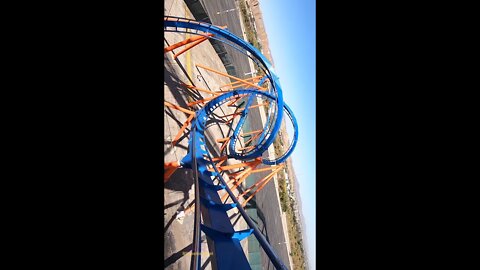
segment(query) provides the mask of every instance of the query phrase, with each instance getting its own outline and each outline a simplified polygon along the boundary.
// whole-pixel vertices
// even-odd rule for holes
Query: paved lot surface
[[[240,37],[243,37],[243,30],[240,22],[241,18],[239,6],[237,1],[231,0],[203,0],[202,3],[205,8],[210,19],[214,25],[221,26],[227,26],[228,30],[232,33]],[[226,50],[231,57],[233,63],[238,74],[238,77],[241,78],[251,77],[251,75],[245,75],[245,73],[251,72],[247,57],[233,48],[229,46],[225,46]]]

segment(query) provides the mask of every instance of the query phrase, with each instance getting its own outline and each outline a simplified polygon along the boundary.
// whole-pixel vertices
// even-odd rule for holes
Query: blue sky
[[[276,0],[261,0],[260,5],[269,42],[270,51],[275,65],[274,69],[280,80],[284,95],[284,100],[292,110],[297,119],[299,130],[299,138],[296,148],[292,154],[292,161],[300,187],[300,194],[302,202],[302,210],[305,220],[306,240],[307,258],[311,269],[315,269],[316,265],[315,256],[315,192],[316,181],[315,172],[315,131],[315,86],[316,80],[315,75],[315,0],[298,1]]]

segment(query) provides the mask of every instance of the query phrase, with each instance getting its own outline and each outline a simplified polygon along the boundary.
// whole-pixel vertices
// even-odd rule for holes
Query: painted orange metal
[[[213,162],[220,161],[224,161],[228,159],[228,156],[221,156],[223,157],[213,158],[212,159]]]
[[[230,138],[228,138],[227,141],[224,142],[221,147],[220,150],[222,152],[228,144],[230,140]]]
[[[218,117],[225,118],[223,117],[235,116],[239,115],[243,110],[244,112],[244,108],[240,108],[237,112],[230,114],[228,114],[220,116]],[[261,104],[253,105],[248,108],[250,109],[254,108],[268,105],[268,103],[263,103]]]
[[[233,169],[238,168],[242,168],[248,166],[254,166],[256,163],[257,165],[261,163],[261,157],[257,157],[259,158],[256,158],[252,161],[248,162],[244,162],[237,164],[230,165],[217,167],[218,170],[220,171],[224,171]],[[213,172],[213,169],[212,170]]]
[[[189,126],[191,122],[195,115],[190,115],[184,123],[178,132],[175,138],[172,142],[172,145],[176,145],[178,141],[179,137],[180,138],[187,126]]]
[[[227,137],[226,138],[216,139],[216,142],[221,143],[229,140],[231,138]]]
[[[213,96],[209,97],[199,100],[192,102],[186,104],[190,107],[194,105],[202,103],[202,104],[215,98],[217,96]]]
[[[243,98],[244,97],[238,97],[236,98],[227,104],[227,106],[229,106],[230,107],[235,105],[232,105]]]
[[[191,37],[179,42],[169,46],[165,48],[164,49],[164,53],[166,53],[184,45],[189,44],[189,43],[197,41],[202,39],[206,37],[204,36],[201,35],[197,36]]]
[[[262,190],[265,186],[273,177],[276,173],[284,167],[283,165],[277,168],[264,178],[252,186],[237,197],[237,199],[240,197],[242,197],[249,191],[254,187],[260,184],[261,184],[255,191],[255,192],[248,197],[242,204],[242,208],[243,207],[248,203],[248,201],[252,199],[255,194]]]
[[[189,114],[189,116],[182,126],[178,132],[176,136],[172,142],[173,147],[174,146],[177,144],[178,140],[181,136],[186,128],[191,122],[193,119],[195,115],[195,112],[190,110],[185,109],[179,106],[166,101],[164,101],[164,104],[168,107],[178,110],[185,113]]]
[[[180,162],[179,161],[176,161],[172,162],[164,163],[164,183],[165,183],[169,180],[171,176],[180,166]]]
[[[177,105],[171,103],[167,101],[164,101],[164,104],[168,107],[178,110],[191,115],[195,115],[195,112],[190,110],[188,110]]]
[[[236,180],[233,186],[229,187],[232,191],[237,189],[246,179],[249,175],[249,173],[252,169],[252,167],[247,167],[249,168],[246,168],[244,172],[243,172],[238,176],[236,176],[240,178],[238,179],[233,179]],[[229,195],[230,194],[226,193],[222,196],[221,200],[224,201]]]
[[[232,83],[231,83],[220,86],[220,88],[227,87],[231,87],[238,84],[242,84],[241,82],[237,81]],[[262,78],[261,76],[257,76],[255,77],[250,78],[244,80],[246,81],[253,81],[251,82],[260,81],[258,80]]]
[[[263,131],[261,130],[256,130],[254,131],[253,131],[245,133],[242,133],[239,135],[243,137],[253,134],[255,134]]]
[[[267,88],[261,87],[244,80],[228,74],[226,73],[221,72],[208,67],[204,66],[200,64],[196,64],[196,66],[212,72],[234,79],[250,86],[261,90],[267,90]]]
[[[187,51],[203,42],[213,35],[213,34],[208,33],[208,37],[203,36],[198,40],[191,43],[185,46],[185,48],[178,52],[173,55],[173,59],[175,59],[180,55]]]
[[[215,92],[201,88],[191,85],[183,84],[182,85],[189,89],[193,89],[203,92],[215,95],[220,95],[216,92]]]
[[[164,53],[171,51],[179,47],[186,45],[185,48],[175,54],[174,53],[173,59],[177,58],[180,55],[194,47],[213,36],[215,35],[211,33],[207,33],[205,34],[200,34],[197,36],[191,37],[167,47],[168,48],[164,48]],[[228,26],[217,26],[220,28],[224,29]]]
[[[259,137],[261,134],[259,131],[258,133],[253,136],[248,140],[245,142],[243,143],[246,145],[251,142],[255,139]],[[251,146],[252,148],[254,147],[252,146]],[[241,148],[240,150],[242,150]]]
[[[243,109],[239,109],[237,112],[230,114],[226,114],[218,117],[223,118],[229,117],[232,116],[236,117],[234,116],[240,115],[240,114],[242,110]]]

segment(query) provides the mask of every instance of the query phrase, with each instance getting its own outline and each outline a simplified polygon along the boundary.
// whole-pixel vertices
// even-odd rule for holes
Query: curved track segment
[[[292,143],[284,154],[271,160],[263,158],[262,163],[272,165],[285,161],[293,151],[296,145],[298,137],[298,127],[294,114],[284,102],[281,88],[276,75],[269,61],[252,45],[221,28],[209,24],[176,17],[164,17],[164,32],[186,32],[198,35],[210,36],[229,45],[233,44],[246,52],[247,56],[251,58],[265,70],[267,75],[257,85],[262,85],[265,80],[269,80],[271,87],[268,91],[262,91],[251,89],[241,89],[233,90],[212,99],[196,112],[191,124],[187,155],[179,162],[182,167],[194,170],[196,195],[195,200],[194,251],[197,255],[192,258],[192,267],[199,270],[200,254],[200,229],[213,241],[215,262],[217,269],[251,269],[240,243],[244,239],[253,233],[267,255],[277,269],[287,269],[263,235],[249,217],[219,172],[206,147],[205,131],[207,120],[213,116],[213,111],[230,100],[244,96],[248,97],[247,105],[240,115],[240,119],[230,139],[229,148],[229,157],[241,160],[246,160],[260,157],[274,141],[281,125],[284,112],[292,123],[294,128],[294,137]],[[235,146],[244,123],[249,112],[249,105],[258,97],[267,99],[274,104],[268,112],[266,123],[259,140],[252,150],[243,152],[236,152]],[[236,232],[226,211],[236,207],[250,228]],[[227,191],[233,203],[223,203],[218,193],[221,190]],[[204,224],[200,222],[200,210],[203,218]]]
[[[213,240],[215,252],[215,258],[218,269],[251,269],[247,259],[241,246],[240,241],[254,233],[265,251],[277,269],[288,269],[279,258],[258,229],[249,218],[231,191],[227,186],[211,159],[210,155],[206,149],[204,132],[209,115],[218,107],[236,97],[247,94],[265,96],[273,98],[273,96],[265,92],[254,90],[235,90],[224,94],[210,101],[203,108],[196,112],[196,116],[192,122],[192,133],[189,140],[189,152],[180,162],[184,168],[190,168],[198,172],[198,180],[195,184],[199,189],[199,196],[196,201],[201,203],[204,210],[202,213],[206,218],[208,225],[198,224],[203,232]],[[236,232],[226,212],[236,206],[251,228],[249,229]],[[230,204],[223,204],[217,192],[222,189],[227,191],[234,202]],[[216,170],[213,172],[207,168],[212,167]],[[197,244],[199,239],[194,240]],[[196,215],[200,214],[196,211]]]
[[[233,42],[248,51],[252,56],[260,61],[263,66],[267,70],[268,76],[272,84],[272,90],[276,104],[274,114],[275,112],[276,117],[272,117],[273,127],[269,133],[270,134],[277,134],[280,128],[282,120],[284,103],[282,91],[276,75],[271,65],[264,55],[247,42],[225,30],[210,24],[190,20],[182,18],[172,17],[165,17],[164,24],[164,31],[169,32],[177,32],[181,29],[192,29],[198,32],[190,32],[193,34],[200,34],[201,31],[206,34],[211,33],[217,38],[224,39]],[[264,136],[264,140],[258,143],[256,149],[243,155],[239,155],[236,159],[250,159],[258,157],[273,143],[275,136]]]

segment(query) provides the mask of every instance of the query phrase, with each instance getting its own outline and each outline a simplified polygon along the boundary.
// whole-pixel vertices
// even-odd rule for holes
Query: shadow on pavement
[[[189,191],[193,185],[193,175],[191,169],[178,168],[172,175],[169,181],[164,184],[164,189],[168,189],[174,191],[178,191],[183,193],[183,199],[175,202],[171,203],[169,207],[181,203],[177,210],[178,211],[182,210],[184,204],[188,201],[189,197]],[[176,218],[175,213],[170,220],[164,228],[164,231],[167,231],[170,226]],[[164,209],[167,209],[166,205]]]
[[[179,251],[171,255],[171,256],[164,260],[164,268],[166,268],[177,261],[178,260],[182,257],[186,255],[190,255],[190,253],[188,253],[192,250],[193,244],[193,243],[185,247]],[[204,235],[203,237],[202,235],[201,242],[203,242],[206,240]]]

